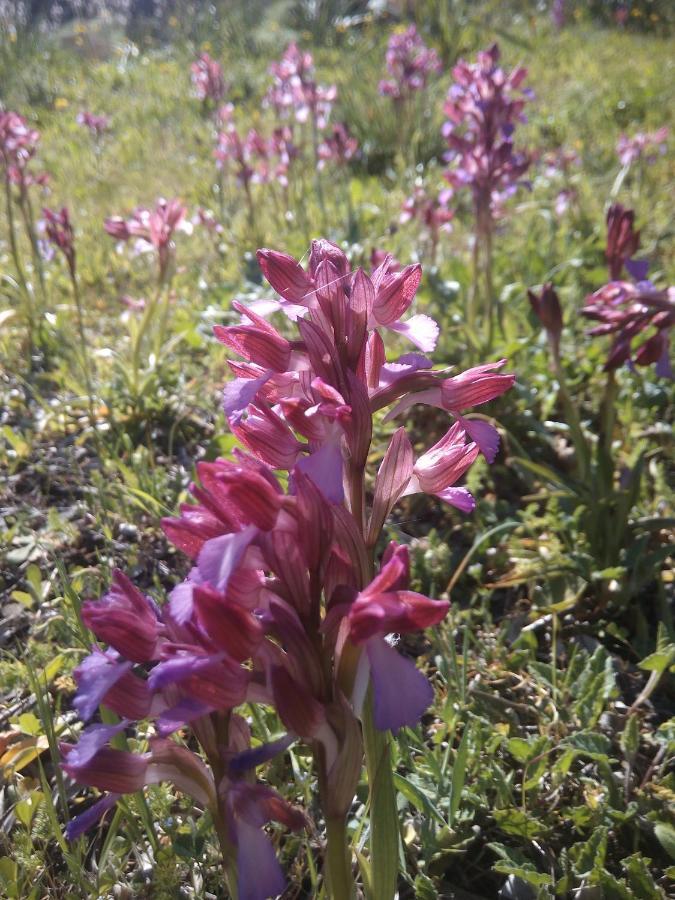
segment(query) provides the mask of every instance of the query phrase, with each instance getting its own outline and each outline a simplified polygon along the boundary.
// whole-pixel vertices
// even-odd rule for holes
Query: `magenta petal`
[[[472,512],[475,508],[476,504],[474,497],[466,488],[460,487],[449,487],[435,494],[436,496],[463,512],[468,513]]]
[[[392,330],[405,336],[423,352],[431,352],[435,349],[439,334],[439,327],[435,320],[428,316],[421,314],[413,316],[404,322],[401,321],[389,324],[387,327]]]
[[[238,882],[238,892],[239,900],[267,900],[284,892],[286,885],[285,877],[275,854],[273,847],[264,831],[255,825],[239,820],[236,826]]]
[[[175,587],[171,592],[169,598],[169,609],[172,619],[181,626],[191,619],[194,609],[193,591],[196,583],[188,579]]]
[[[98,822],[108,810],[114,807],[121,795],[118,793],[107,793],[84,812],[69,821],[66,827],[66,837],[68,841],[74,841]]]
[[[341,451],[339,445],[335,443],[326,443],[323,447],[308,456],[300,457],[295,467],[305,475],[308,476],[330,502],[338,504],[342,503],[344,498],[343,477],[343,464]]]
[[[460,418],[460,422],[473,441],[477,444],[489,464],[493,463],[496,457],[500,444],[500,437],[496,428],[489,423],[481,420]]]
[[[381,637],[374,637],[367,641],[366,648],[370,665],[374,699],[374,719],[376,727],[381,731],[389,730],[396,732],[403,726],[411,727],[417,724],[425,711],[433,701],[433,688],[427,679],[410,660],[402,656]]]
[[[259,531],[255,526],[249,525],[241,531],[214,538],[206,542],[199,553],[197,568],[202,579],[217,588],[221,593],[225,592],[230,578],[237,567],[247,548]]]

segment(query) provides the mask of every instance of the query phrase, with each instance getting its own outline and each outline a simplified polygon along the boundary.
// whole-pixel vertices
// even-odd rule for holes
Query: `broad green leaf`
[[[579,731],[565,738],[561,745],[567,747],[592,758],[607,757],[611,749],[611,741],[604,735],[598,732],[584,731]]]
[[[635,893],[635,896],[641,898],[641,900],[662,900],[663,895],[656,885],[647,865],[647,861],[637,852],[629,857],[622,860],[621,864],[625,871],[628,883]]]
[[[654,827],[654,833],[657,839],[670,858],[675,860],[675,828],[670,824],[659,820]]]
[[[494,810],[493,815],[499,828],[505,833],[525,838],[529,840],[534,839],[541,835],[546,829],[544,823],[533,816],[528,815],[520,809],[512,807],[511,808]]]

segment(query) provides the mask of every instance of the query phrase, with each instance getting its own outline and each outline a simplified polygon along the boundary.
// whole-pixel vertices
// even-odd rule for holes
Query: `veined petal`
[[[274,374],[270,370],[258,378],[236,378],[226,384],[223,390],[223,409],[227,418],[235,424],[239,423],[247,408],[256,398],[259,391]]]
[[[404,428],[400,427],[392,437],[376,477],[371,517],[368,530],[368,543],[372,546],[376,542],[385,521],[391,510],[411,478],[413,470],[413,449]]]
[[[417,314],[404,321],[389,323],[386,327],[406,337],[423,352],[431,352],[435,349],[440,331],[438,323],[429,316],[422,314]]]
[[[341,450],[338,443],[328,442],[315,452],[308,455],[299,457],[295,467],[299,472],[308,477],[331,503],[342,503],[344,498],[343,477],[343,463]]]
[[[249,525],[241,531],[215,538],[205,543],[198,556],[198,568],[200,576],[205,582],[209,582],[222,593],[226,591],[228,582],[251,542],[259,532],[255,526]]]
[[[460,417],[459,420],[464,428],[471,438],[478,446],[488,463],[492,464],[497,456],[500,444],[500,437],[499,433],[495,427],[489,423],[482,420],[474,419],[466,419]]]
[[[468,489],[461,487],[449,487],[436,493],[436,496],[463,512],[468,513],[472,512],[475,508],[476,502],[473,496]]]

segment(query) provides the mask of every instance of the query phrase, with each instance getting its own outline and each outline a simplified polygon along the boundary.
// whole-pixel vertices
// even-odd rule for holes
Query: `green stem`
[[[590,450],[584,435],[578,410],[573,401],[567,387],[565,375],[560,358],[559,349],[554,341],[550,339],[549,344],[552,352],[554,372],[559,384],[559,395],[570,430],[571,437],[576,451],[577,472],[580,482],[586,483],[590,469]]]
[[[33,298],[21,263],[16,236],[16,230],[10,181],[6,176],[5,181],[6,204],[8,224],[10,249],[19,282],[25,296],[28,328],[29,357],[32,361],[34,343],[35,319],[33,305]]]
[[[354,895],[354,884],[351,865],[351,855],[347,839],[346,822],[344,817],[326,819],[326,836],[327,840],[326,853],[326,862],[328,889],[331,900],[350,900]]]
[[[372,897],[376,900],[391,900],[395,897],[398,873],[399,835],[398,816],[390,753],[391,733],[379,731],[375,726],[373,718],[372,687],[368,693],[362,719],[370,802],[370,841]]]

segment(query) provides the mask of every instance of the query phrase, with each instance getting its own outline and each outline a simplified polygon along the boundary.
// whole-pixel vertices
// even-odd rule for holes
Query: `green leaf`
[[[594,759],[601,757],[606,759],[611,749],[611,741],[604,735],[598,732],[586,731],[580,731],[566,738],[561,742],[561,746],[573,749],[579,753]]]
[[[20,801],[16,804],[14,810],[17,817],[22,823],[26,829],[29,829],[36,812],[44,797],[41,791],[33,791],[31,794]]]
[[[638,718],[636,714],[632,714],[628,719],[624,728],[620,741],[623,754],[627,761],[632,764],[639,747],[639,729]]]
[[[658,889],[648,868],[647,862],[638,852],[622,860],[621,864],[626,872],[628,883],[635,893],[635,896],[643,899],[641,900],[662,900],[663,896]]]
[[[570,850],[570,857],[573,863],[574,870],[578,877],[588,877],[594,870],[602,868],[606,858],[608,839],[608,829],[604,825],[595,829],[588,840],[582,843],[575,844]]]
[[[414,806],[422,813],[429,818],[434,818],[441,826],[445,826],[446,822],[443,816],[424,791],[414,784],[407,778],[395,772],[393,777],[395,788]]]
[[[524,855],[517,850],[506,846],[500,843],[491,843],[487,845],[502,858],[493,865],[493,869],[502,874],[512,875],[536,887],[553,884],[550,874],[539,872],[536,868]]]
[[[460,807],[462,792],[465,784],[470,737],[471,733],[471,721],[466,723],[453,765],[449,799],[448,820],[448,824],[452,827]]]
[[[437,900],[438,894],[433,882],[427,875],[419,875],[415,878],[414,887],[416,900]]]
[[[31,736],[36,736],[42,733],[42,726],[38,718],[32,713],[32,712],[28,712],[20,715],[17,719],[12,721],[20,728],[22,733]]]
[[[658,650],[648,656],[639,663],[639,667],[647,671],[655,671],[661,674],[667,670],[675,660],[675,644],[669,644],[662,650]]]
[[[511,808],[494,810],[493,815],[498,826],[504,833],[513,835],[529,839],[534,839],[541,835],[545,830],[543,823],[534,817],[530,817],[520,809],[512,807]]]
[[[654,825],[654,833],[657,839],[665,851],[672,860],[675,860],[675,828],[668,823],[660,821]]]

